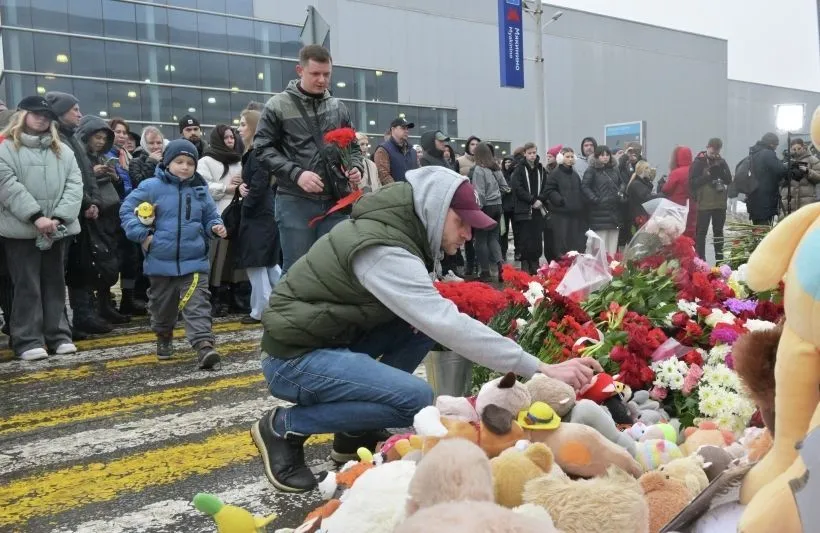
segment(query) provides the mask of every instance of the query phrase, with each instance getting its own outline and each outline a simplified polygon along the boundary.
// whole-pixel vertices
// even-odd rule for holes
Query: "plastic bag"
[[[680,205],[667,199],[655,199],[644,204],[644,208],[651,213],[649,220],[637,231],[624,251],[624,257],[626,261],[640,260],[659,252],[662,247],[672,244],[672,243],[685,232],[689,207]]]
[[[587,241],[586,253],[578,255],[560,283],[556,290],[561,295],[579,300],[585,298],[591,293],[609,283],[612,279],[606,248],[602,238],[593,231],[586,231]]]

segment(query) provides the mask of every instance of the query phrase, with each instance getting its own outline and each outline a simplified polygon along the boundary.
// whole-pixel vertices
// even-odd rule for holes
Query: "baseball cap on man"
[[[448,136],[440,131],[436,131],[435,136],[435,140],[446,142],[450,142],[452,140]]]
[[[454,210],[464,222],[468,224],[473,228],[481,230],[485,230],[493,227],[498,223],[482,211],[478,203],[477,195],[473,187],[468,181],[464,181],[456,190],[450,204],[450,208]]]
[[[413,129],[415,125],[414,123],[408,121],[402,117],[398,117],[392,121],[390,125],[391,129],[397,127],[404,127],[408,129]]]

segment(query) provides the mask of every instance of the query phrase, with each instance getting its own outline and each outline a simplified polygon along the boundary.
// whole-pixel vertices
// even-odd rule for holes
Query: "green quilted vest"
[[[382,245],[403,248],[424,261],[430,272],[433,268],[433,259],[425,228],[415,212],[411,186],[405,182],[385,186],[375,193],[364,196],[354,205],[351,219],[340,223],[313,245],[306,255],[296,261],[278,284],[262,317],[263,328],[262,351],[276,358],[294,358],[318,348],[345,347],[359,339],[366,331],[395,319],[395,315],[390,311],[360,284],[353,271],[352,262],[355,253],[369,246]]]

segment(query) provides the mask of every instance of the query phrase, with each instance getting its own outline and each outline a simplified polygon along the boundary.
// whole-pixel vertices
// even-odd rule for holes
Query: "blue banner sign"
[[[614,154],[617,150],[625,149],[626,145],[631,142],[638,142],[642,144],[645,154],[646,152],[646,125],[645,121],[636,121],[634,122],[605,125],[605,130],[604,135],[606,145],[612,149]]]
[[[523,13],[521,0],[499,0],[499,48],[500,70],[500,83],[502,87],[509,87],[524,88],[523,17]]]

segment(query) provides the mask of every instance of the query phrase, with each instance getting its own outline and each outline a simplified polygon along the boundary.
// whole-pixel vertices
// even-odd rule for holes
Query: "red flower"
[[[507,286],[520,291],[524,291],[528,289],[530,282],[538,280],[534,277],[527,273],[517,269],[509,264],[504,264],[502,267],[502,278]]]
[[[688,322],[689,322],[689,318],[687,314],[681,311],[674,313],[672,320],[672,325],[677,328],[681,328],[681,329],[685,328]]]
[[[759,319],[776,323],[783,314],[783,306],[769,301],[759,301],[755,313]]]
[[[683,361],[689,365],[696,365],[703,368],[703,359],[700,353],[696,350],[692,350],[683,357]]]
[[[356,138],[356,131],[352,128],[336,128],[326,133],[324,137],[325,144],[334,144],[341,148],[348,148]]]

